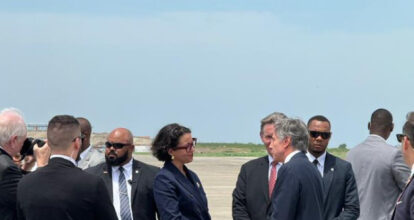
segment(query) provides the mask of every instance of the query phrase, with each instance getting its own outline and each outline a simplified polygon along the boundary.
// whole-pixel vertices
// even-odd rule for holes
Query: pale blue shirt
[[[324,166],[324,165],[326,157],[326,150],[320,157],[316,158],[312,155],[311,153],[307,152],[306,154],[310,162],[313,163],[314,160],[317,159],[318,162],[317,167],[317,168],[323,178]]]

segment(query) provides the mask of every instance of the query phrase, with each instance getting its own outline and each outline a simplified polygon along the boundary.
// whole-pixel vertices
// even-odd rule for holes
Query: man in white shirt
[[[359,203],[357,187],[351,164],[331,154],[326,151],[331,135],[331,125],[329,120],[325,116],[317,115],[309,119],[308,124],[308,128],[310,136],[310,143],[308,149],[307,156],[310,162],[314,164],[323,178],[324,186],[324,220],[340,219],[355,220],[359,217]]]
[[[308,131],[305,124],[301,121],[297,119],[286,119],[275,123],[270,148],[272,148],[273,160],[285,163],[278,171],[278,176],[271,200],[272,205],[268,214],[271,220],[323,220],[323,185],[321,176],[312,164],[308,160],[305,154],[308,147],[309,141]]]
[[[133,159],[134,146],[132,133],[127,128],[117,128],[110,133],[107,138],[105,156],[106,161],[96,166],[86,169],[87,172],[100,176],[105,182],[117,214],[119,220],[156,220],[156,210],[155,201],[153,195],[153,181],[159,168],[146,164],[137,160]]]
[[[95,166],[105,161],[105,157],[104,150],[99,148],[92,147],[90,142],[92,131],[92,127],[89,121],[86,118],[80,117],[75,118],[79,121],[81,127],[82,139],[82,145],[79,157],[78,163],[78,167],[82,168],[80,169],[85,169],[90,167]]]

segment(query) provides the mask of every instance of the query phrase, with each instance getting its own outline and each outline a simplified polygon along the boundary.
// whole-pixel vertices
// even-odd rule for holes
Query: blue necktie
[[[124,168],[122,167],[119,168],[120,173],[119,178],[119,186],[120,206],[120,212],[121,220],[132,220],[130,210],[129,204],[129,200],[127,190],[126,182],[124,172],[123,174]]]

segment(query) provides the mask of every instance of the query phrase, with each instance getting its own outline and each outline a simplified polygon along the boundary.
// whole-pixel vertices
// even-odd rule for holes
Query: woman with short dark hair
[[[196,139],[191,136],[191,130],[175,123],[164,126],[158,133],[153,142],[151,150],[154,156],[161,161],[165,161],[164,166],[155,178],[153,190],[155,200],[161,220],[179,219],[210,220],[211,218],[208,210],[207,199],[200,180],[196,174],[185,166],[185,164],[192,162],[194,150],[196,143]]]

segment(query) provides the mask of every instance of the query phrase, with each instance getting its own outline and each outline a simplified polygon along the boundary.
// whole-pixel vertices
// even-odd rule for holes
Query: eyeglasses
[[[323,139],[329,139],[331,135],[331,132],[325,132],[313,131],[309,131],[310,136],[313,138],[318,138],[320,135],[322,138]]]
[[[178,146],[172,149],[175,151],[175,150],[186,149],[186,152],[191,152],[195,147],[197,142],[197,138],[192,138],[192,143],[189,143],[185,146],[180,146],[180,147]]]
[[[396,135],[398,142],[400,142],[401,143],[403,139],[404,136],[408,136],[404,134],[396,134]]]
[[[117,143],[105,142],[106,149],[107,148],[115,147],[113,148],[117,149],[120,149],[126,146],[130,146],[132,144]]]

